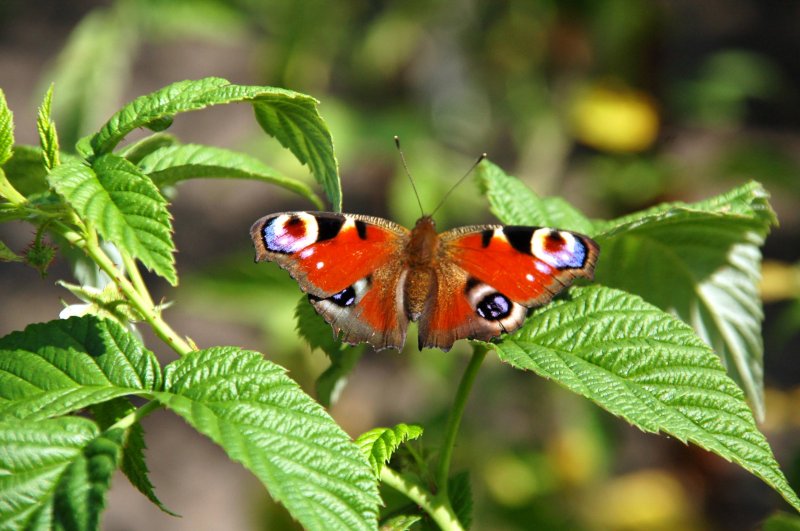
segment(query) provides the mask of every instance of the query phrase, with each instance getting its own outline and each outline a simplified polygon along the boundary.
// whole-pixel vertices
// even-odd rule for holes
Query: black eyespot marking
[[[504,319],[511,313],[512,307],[511,301],[505,296],[497,292],[487,294],[477,305],[476,310],[479,316],[490,321],[496,321]]]
[[[350,306],[355,302],[356,296],[355,290],[352,286],[350,286],[326,299],[341,307],[346,307]]]
[[[323,217],[315,217],[318,228],[317,242],[331,239],[337,236],[345,220],[344,217]]]
[[[360,220],[356,220],[355,225],[357,232],[359,238],[363,240],[367,240],[367,227],[366,223]]]
[[[494,230],[492,229],[486,229],[481,232],[481,239],[482,237],[481,243],[483,248],[484,248],[488,247],[494,234]]]
[[[560,246],[565,244],[566,242],[564,238],[558,230],[553,229],[549,233],[547,237],[550,243]]]
[[[468,277],[467,280],[464,290],[465,294],[469,294],[472,290],[474,288],[481,283],[479,280],[474,277]]]
[[[535,228],[518,226],[509,226],[504,227],[503,231],[510,245],[516,250],[522,253],[530,255],[532,254],[531,247],[531,240],[532,236],[535,231]]]

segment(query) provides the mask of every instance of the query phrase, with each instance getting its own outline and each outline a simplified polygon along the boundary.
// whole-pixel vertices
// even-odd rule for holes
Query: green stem
[[[399,473],[384,465],[381,471],[381,481],[403,494],[426,511],[442,530],[449,531],[463,531],[463,527],[459,521],[449,502],[446,498],[435,497],[421,485],[417,479]]]
[[[0,169],[0,196],[6,199],[13,204],[19,206],[23,205],[27,203],[27,199],[15,189],[6,176],[2,169]]]
[[[126,297],[128,301],[141,315],[144,320],[149,323],[157,336],[165,342],[180,355],[186,355],[194,349],[161,318],[160,314],[149,300],[149,294],[145,297],[141,295],[131,282],[122,275],[120,271],[100,247],[98,243],[87,239],[62,224],[58,223],[55,227],[67,241],[86,252],[89,257],[109,276]]]
[[[488,351],[485,347],[475,344],[472,356],[461,379],[447,423],[445,436],[438,465],[436,480],[438,490],[436,498],[447,499],[448,481],[451,461],[456,439],[467,400],[478,371]]]
[[[127,252],[120,251],[123,263],[128,274],[137,292],[143,297],[150,307],[154,306],[152,299],[142,277],[135,261]]]
[[[119,428],[124,429],[129,428],[149,414],[162,406],[159,402],[152,400],[119,420],[108,428],[111,429]]]

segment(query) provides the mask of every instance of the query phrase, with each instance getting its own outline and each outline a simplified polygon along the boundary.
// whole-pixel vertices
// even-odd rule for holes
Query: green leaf
[[[156,496],[154,487],[149,478],[149,471],[144,456],[146,445],[144,439],[144,430],[140,422],[135,422],[129,428],[125,430],[121,464],[120,468],[129,480],[139,491],[164,512],[173,516],[179,515],[169,510]],[[127,398],[118,398],[92,406],[92,413],[102,429],[106,429],[119,420],[136,410],[136,409]]]
[[[317,101],[310,96],[287,90],[270,87],[234,85],[222,78],[206,78],[199,80],[190,80],[174,83],[153,93],[139,97],[124,107],[112,117],[90,141],[93,152],[98,156],[111,151],[129,133],[140,126],[162,130],[177,113],[202,109],[208,106],[241,102],[248,102],[254,105],[258,122],[265,131],[291,150],[301,163],[308,165],[316,179],[321,184],[336,210],[341,210],[341,189],[332,141],[327,127],[317,111]]]
[[[358,448],[325,411],[286,376],[283,368],[263,359],[261,354],[232,347],[218,347],[194,352],[170,364],[165,371],[165,391],[156,393],[158,399],[223,448],[232,459],[241,463],[258,477],[274,499],[282,503],[306,529],[372,529],[376,528],[379,499],[376,480]]]
[[[0,262],[21,262],[25,260],[13,251],[4,243],[0,240]]]
[[[99,528],[99,516],[105,504],[106,493],[119,458],[122,430],[114,430],[101,434],[94,423],[86,419],[74,417],[34,421],[0,421],[0,469],[4,470],[0,478],[0,529],[49,529],[90,530]]]
[[[493,346],[502,360],[518,368],[530,370],[592,400],[602,407],[647,432],[664,432],[684,442],[690,442],[736,463],[760,478],[783,496],[794,507],[800,511],[800,500],[788,484],[764,436],[759,432],[741,390],[726,374],[719,359],[688,325],[634,295],[609,288],[595,286],[586,288],[571,288],[568,299],[558,300],[537,310],[520,330]]]
[[[341,184],[331,136],[317,109],[317,101],[309,97],[302,99],[287,99],[276,94],[259,99],[255,107],[257,121],[266,132],[278,139],[282,145],[290,150],[301,163],[308,165],[312,173],[323,187],[335,211],[341,211]]]
[[[462,471],[449,478],[448,483],[448,495],[453,509],[464,529],[469,529],[472,523],[473,506],[471,485],[468,471]]]
[[[399,515],[388,519],[380,525],[380,531],[407,531],[413,527],[414,525],[422,520],[421,515]]]
[[[485,159],[479,164],[476,174],[481,191],[487,196],[492,212],[506,224],[550,227],[570,230],[589,235],[593,234],[593,223],[560,197],[540,198],[521,181],[504,173],[499,167]]]
[[[49,188],[46,177],[47,171],[43,163],[43,153],[40,147],[24,145],[16,145],[10,158],[3,165],[3,169],[12,185],[24,196],[29,197],[34,194],[46,192]]]
[[[14,140],[14,132],[13,113],[9,108],[5,96],[4,91],[0,88],[0,165],[4,165],[12,155]]]
[[[12,333],[0,339],[0,419],[18,418],[39,419],[61,415],[120,396],[152,390],[161,386],[161,372],[157,359],[130,334],[116,323],[99,319],[92,315],[29,325],[25,330]]]
[[[137,258],[149,269],[160,275],[173,285],[178,284],[174,261],[170,217],[165,200],[150,179],[135,166],[120,156],[109,154],[97,158],[91,167],[75,163],[65,163],[53,170],[48,176],[49,181],[56,191],[70,203],[80,216],[94,225],[104,240],[112,242],[121,250]]]
[[[166,133],[154,133],[137,142],[126,146],[117,153],[122,156],[134,164],[138,165],[143,158],[159,149],[179,145],[179,140],[173,135]]]
[[[602,249],[595,276],[597,282],[638,294],[651,303],[674,314],[693,326],[702,339],[715,350],[736,382],[744,389],[754,408],[757,418],[763,417],[763,343],[761,332],[763,313],[759,292],[761,255],[759,248],[776,219],[767,201],[767,194],[759,184],[751,183],[714,198],[691,205],[676,203],[664,205],[600,225],[596,238]]]
[[[60,164],[59,155],[59,145],[58,138],[54,122],[51,118],[51,108],[54,84],[51,84],[38,111],[37,118],[37,129],[42,150],[44,165],[47,170],[51,170]]]
[[[192,144],[169,146],[156,150],[143,158],[139,163],[140,169],[151,178],[160,189],[183,180],[194,178],[232,178],[256,180],[276,185],[298,194],[308,199],[318,208],[323,208],[322,202],[306,184],[282,175],[257,159],[241,153],[216,147]]]
[[[778,512],[767,519],[763,524],[762,531],[800,531],[800,518],[795,514],[790,514],[782,512]]]
[[[331,364],[319,377],[316,382],[316,392],[318,401],[324,406],[328,407],[336,402],[346,383],[347,378],[363,355],[365,350],[362,346],[351,346],[337,340],[329,324],[316,312],[305,295],[298,302],[295,311],[298,334],[306,340],[312,350],[320,349],[329,357]]]
[[[419,438],[424,431],[420,426],[401,423],[392,428],[377,427],[364,433],[356,439],[356,444],[360,447],[361,451],[368,460],[374,474],[379,477],[383,466],[388,463],[395,451],[405,442]]]

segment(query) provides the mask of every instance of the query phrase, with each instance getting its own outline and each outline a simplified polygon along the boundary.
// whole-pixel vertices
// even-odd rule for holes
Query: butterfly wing
[[[437,292],[425,309],[420,319],[420,346],[448,349],[456,339],[466,338],[487,340],[520,327],[523,323],[529,308],[543,305],[578,278],[592,279],[599,248],[589,237],[568,231],[546,228],[517,226],[485,225],[457,228],[440,234],[443,258],[436,264]]]
[[[406,273],[403,268],[402,252],[409,237],[409,231],[401,226],[380,218],[368,216],[319,212],[284,212],[269,215],[256,221],[251,228],[251,235],[256,251],[256,261],[273,261],[289,272],[309,298],[317,311],[333,327],[334,333],[344,341],[353,344],[366,342],[379,349],[388,347],[401,348],[404,342],[408,321],[403,311],[403,285]]]

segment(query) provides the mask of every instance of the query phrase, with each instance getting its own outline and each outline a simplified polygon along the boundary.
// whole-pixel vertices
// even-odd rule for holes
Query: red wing
[[[577,278],[592,278],[599,249],[594,240],[580,234],[546,228],[508,226],[467,226],[440,234],[444,252],[437,270],[437,284],[436,293],[420,318],[420,345],[448,349],[456,339],[467,338],[487,340],[504,333],[514,331],[523,324],[528,308],[545,304]]]
[[[403,247],[410,231],[403,227],[382,219],[366,216],[320,212],[286,212],[269,215],[256,221],[250,230],[256,253],[256,261],[273,261],[289,272],[303,290],[315,296],[325,298],[341,291],[392,260]]]
[[[402,253],[409,236],[407,229],[383,219],[366,216],[317,212],[285,212],[267,216],[257,221],[250,230],[256,251],[256,261],[273,261],[289,272],[303,291],[307,292],[314,307],[332,326],[336,335],[348,343],[368,342],[377,348],[402,347],[407,326],[407,320],[403,312],[403,297],[402,288],[404,276]]]
[[[592,279],[599,249],[596,243],[587,236],[567,231],[547,228],[497,225],[489,226],[464,227],[445,232],[440,236],[452,261],[474,278],[491,286],[514,301],[527,307],[539,306],[549,301],[577,278]]]

